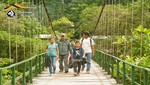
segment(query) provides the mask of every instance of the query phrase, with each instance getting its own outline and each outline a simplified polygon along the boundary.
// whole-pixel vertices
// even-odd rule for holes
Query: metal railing
[[[150,85],[150,69],[148,68],[146,68],[138,66],[126,61],[114,56],[101,51],[96,51],[96,54],[94,58],[93,56],[93,60],[97,62],[103,69],[108,72],[108,74],[112,75],[110,76],[116,79],[117,83],[123,83],[123,85]],[[137,76],[138,75],[140,76]]]
[[[40,73],[44,70],[44,67],[45,57],[42,56],[45,56],[45,53],[41,53],[41,54],[36,55],[30,58],[25,60],[11,65],[6,67],[0,68],[0,85],[16,85],[17,81],[21,80],[19,81],[23,84],[21,85],[26,85],[27,79],[28,76],[30,78],[28,79],[30,83],[32,83],[32,79],[34,76],[38,76],[36,75]],[[11,75],[10,73],[11,77],[9,81],[8,79],[5,83],[2,82],[3,76],[2,72],[7,69],[10,69],[11,73]],[[20,75],[16,75],[16,70],[22,68],[21,73]],[[18,67],[19,66],[21,67]]]

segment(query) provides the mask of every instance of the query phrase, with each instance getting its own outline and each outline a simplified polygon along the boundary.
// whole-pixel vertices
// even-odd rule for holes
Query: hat
[[[61,33],[60,36],[63,37],[66,35],[63,33]]]

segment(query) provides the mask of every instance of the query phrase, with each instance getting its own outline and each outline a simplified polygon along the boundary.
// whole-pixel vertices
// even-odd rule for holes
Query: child
[[[50,62],[49,66],[49,70],[50,74],[50,77],[52,73],[55,74],[56,68],[56,59],[58,59],[59,52],[57,44],[55,42],[54,38],[50,38],[49,41],[48,46],[47,44],[47,49],[46,49],[48,53],[48,56],[50,60],[49,64]]]
[[[82,62],[82,57],[83,59],[84,52],[82,48],[81,46],[80,48],[80,44],[79,41],[76,41],[75,43],[75,47],[73,49],[73,59],[74,63],[73,67],[74,71],[74,76],[79,76],[81,66]]]

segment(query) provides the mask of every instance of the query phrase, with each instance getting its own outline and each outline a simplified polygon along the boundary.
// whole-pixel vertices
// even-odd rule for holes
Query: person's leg
[[[79,61],[78,64],[78,70],[77,74],[79,75],[80,73],[81,65],[81,61]]]
[[[68,55],[65,55],[64,57],[64,61],[65,73],[68,73],[68,69],[69,65],[68,60],[69,62],[68,57]]]
[[[50,59],[49,57],[50,61],[49,68],[50,76],[52,73],[52,60],[50,56],[49,55]]]
[[[82,69],[82,71],[84,71],[86,59],[84,57],[81,63]],[[85,54],[85,56],[86,56],[86,55]]]
[[[87,67],[86,71],[89,73],[91,66],[91,61],[92,53],[88,53],[86,54],[87,60]]]
[[[74,61],[73,66],[74,73],[78,72],[77,71],[77,63],[78,62]]]
[[[52,62],[53,72],[55,75],[56,67],[56,57],[52,57]]]
[[[74,75],[75,76],[77,76],[77,61],[74,61],[73,65]]]
[[[59,59],[60,57],[59,62],[59,66],[60,72],[63,72],[63,62],[64,56],[61,56],[60,54]]]

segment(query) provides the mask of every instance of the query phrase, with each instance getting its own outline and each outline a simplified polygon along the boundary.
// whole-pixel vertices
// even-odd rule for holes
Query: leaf
[[[135,30],[137,31],[142,32],[144,31],[144,27],[143,29],[142,25],[138,26]]]
[[[146,29],[145,27],[144,32],[149,35],[150,33],[150,29]]]

